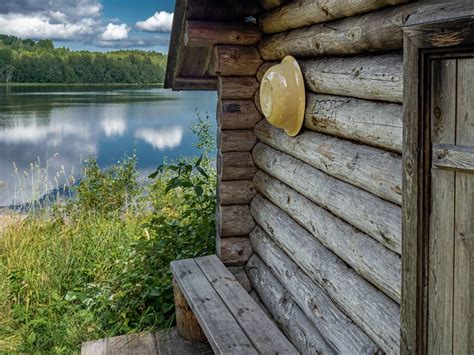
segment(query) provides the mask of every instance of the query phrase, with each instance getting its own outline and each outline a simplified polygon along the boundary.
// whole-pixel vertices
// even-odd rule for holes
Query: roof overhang
[[[213,71],[213,63],[214,49],[212,45],[203,47],[189,46],[185,45],[185,31],[186,21],[190,20],[197,21],[243,21],[250,16],[256,16],[260,10],[260,0],[176,0],[173,22],[164,87],[176,90],[217,90],[217,78]]]

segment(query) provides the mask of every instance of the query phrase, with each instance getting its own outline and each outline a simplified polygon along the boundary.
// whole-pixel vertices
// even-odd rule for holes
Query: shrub
[[[77,352],[81,342],[104,337],[167,327],[174,323],[174,311],[172,281],[169,264],[172,260],[214,253],[215,211],[215,163],[211,155],[213,143],[208,120],[198,117],[198,123],[193,129],[198,135],[202,156],[198,158],[183,158],[174,163],[164,163],[152,175],[150,184],[140,187],[137,182],[136,158],[132,156],[105,170],[101,170],[94,158],[87,159],[75,197],[64,203],[56,203],[51,213],[32,214],[25,220],[9,228],[0,239],[0,353],[20,352],[24,353]]]

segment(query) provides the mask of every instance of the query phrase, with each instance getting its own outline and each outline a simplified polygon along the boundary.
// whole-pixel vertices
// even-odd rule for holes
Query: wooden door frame
[[[404,119],[403,142],[402,243],[402,285],[401,318],[401,354],[427,354],[427,274],[429,222],[430,181],[431,151],[430,122],[430,77],[428,69],[430,60],[466,57],[474,57],[474,4],[461,3],[456,5],[451,4],[447,6],[446,11],[415,15],[409,19],[403,30],[404,34]]]

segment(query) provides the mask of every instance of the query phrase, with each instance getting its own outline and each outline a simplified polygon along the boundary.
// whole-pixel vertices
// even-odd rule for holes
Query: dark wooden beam
[[[254,45],[261,39],[261,33],[258,27],[254,24],[243,22],[223,22],[201,21],[192,21],[188,20],[185,25],[184,46],[209,47],[217,44],[240,45]]]

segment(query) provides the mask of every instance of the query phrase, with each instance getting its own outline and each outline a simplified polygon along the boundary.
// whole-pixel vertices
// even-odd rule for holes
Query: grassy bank
[[[77,353],[81,342],[104,337],[168,327],[174,322],[173,298],[169,261],[213,253],[214,243],[215,176],[214,162],[206,157],[213,143],[205,124],[200,120],[200,146],[204,152],[201,158],[186,159],[173,164],[163,164],[152,176],[152,183],[143,187],[137,184],[136,158],[131,157],[105,170],[100,169],[93,157],[85,162],[81,181],[73,199],[61,201],[32,213],[25,219],[8,227],[0,239],[0,347],[0,353]]]

